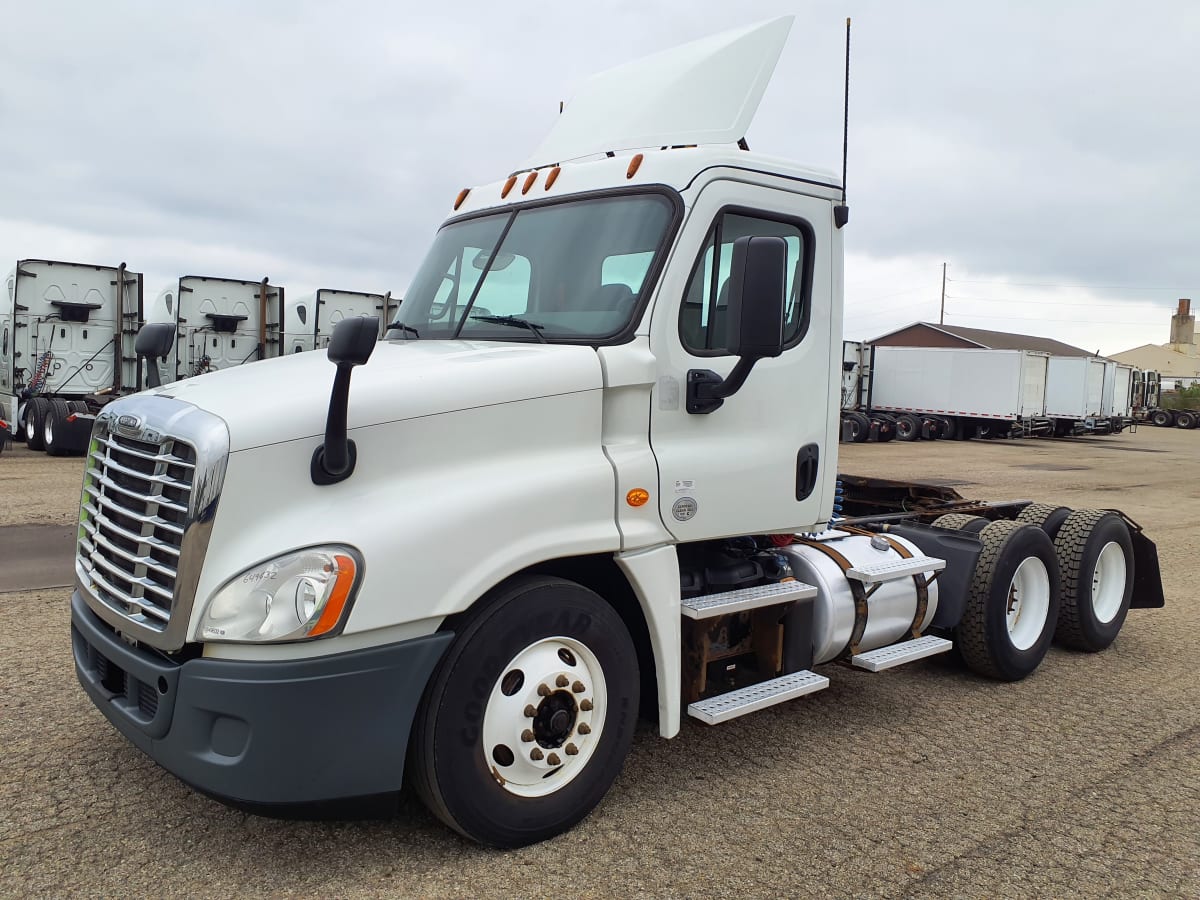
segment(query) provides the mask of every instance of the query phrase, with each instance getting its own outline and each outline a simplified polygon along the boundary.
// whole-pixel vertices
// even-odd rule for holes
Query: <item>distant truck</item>
[[[143,275],[129,270],[124,263],[115,266],[33,259],[20,260],[7,276],[0,304],[0,417],[10,435],[21,437],[32,450],[44,450],[56,456],[85,449],[92,421],[77,422],[75,417],[95,412],[109,401],[141,389],[141,375],[133,344],[142,317]]]
[[[374,316],[380,319],[380,339],[399,306],[399,300],[392,298],[390,290],[383,294],[320,288],[314,293],[287,302],[285,306],[285,352],[289,354],[327,347],[335,327],[342,319],[365,316]]]
[[[202,276],[183,276],[159,292],[147,316],[148,323],[169,322],[176,326],[176,340],[167,359],[162,377],[165,383],[258,360],[283,356],[284,288],[270,283],[266,277],[258,281]]]

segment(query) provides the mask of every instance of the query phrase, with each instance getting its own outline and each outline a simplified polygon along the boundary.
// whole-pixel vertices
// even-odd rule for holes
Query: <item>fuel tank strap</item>
[[[847,657],[856,655],[859,651],[859,645],[866,629],[868,616],[868,601],[866,589],[860,581],[850,578],[845,578],[854,599],[855,619],[850,638],[841,656]],[[844,556],[825,542],[809,540],[797,537],[795,542],[817,550],[837,564],[844,574],[852,567],[852,563]]]
[[[911,576],[915,585],[916,601],[910,632],[913,639],[921,637],[921,626],[927,614],[929,597],[928,592],[929,580],[924,573],[916,573]],[[886,541],[901,558],[912,558],[913,554],[908,548],[888,535],[851,526],[840,526],[840,530],[859,535],[872,537],[879,537]]]

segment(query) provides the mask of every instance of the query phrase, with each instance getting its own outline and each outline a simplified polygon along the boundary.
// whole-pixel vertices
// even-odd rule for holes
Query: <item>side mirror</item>
[[[731,353],[742,358],[772,358],[781,355],[783,347],[783,324],[787,275],[787,243],[780,237],[759,236],[738,238],[734,243],[732,251],[726,349]]]
[[[147,323],[139,330],[135,339],[135,356],[147,360],[147,385],[152,388],[161,386],[161,382],[157,359],[167,359],[176,337],[176,326],[170,323]]]
[[[726,379],[711,370],[688,370],[686,411],[691,414],[708,414],[721,407],[724,399],[739,391],[758,359],[778,357],[783,351],[783,327],[788,266],[786,240],[771,236],[749,236],[735,239],[732,250],[726,350],[740,358]]]
[[[355,443],[347,438],[348,395],[352,369],[367,362],[373,351],[379,335],[379,318],[372,316],[345,319],[336,326],[327,349],[328,360],[337,365],[328,410],[324,443],[315,449],[310,466],[310,475],[314,484],[325,485],[340,482],[352,474],[356,461]]]

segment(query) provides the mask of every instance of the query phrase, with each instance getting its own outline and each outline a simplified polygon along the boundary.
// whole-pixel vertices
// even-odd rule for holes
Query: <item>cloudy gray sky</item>
[[[853,219],[847,233],[847,337],[868,338],[916,319],[937,321],[943,261],[949,264],[946,323],[1044,334],[1107,353],[1165,339],[1176,297],[1200,297],[1200,7],[1195,2],[824,2],[633,2],[546,4],[353,2],[22,2],[3,0],[5,41],[0,66],[0,252],[10,258],[44,257],[128,265],[146,273],[148,294],[183,273],[274,280],[294,295],[318,287],[401,293],[459,188],[500,178],[521,163],[553,123],[558,102],[595,71],[722,29],[792,12],[798,19],[748,138],[751,148],[831,169],[840,167],[843,18],[854,17],[849,188]]]

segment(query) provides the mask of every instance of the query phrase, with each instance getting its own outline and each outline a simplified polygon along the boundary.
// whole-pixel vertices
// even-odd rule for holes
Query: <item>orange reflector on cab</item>
[[[527,194],[537,179],[537,172],[534,171],[529,173],[524,182],[522,189],[522,195]]]
[[[511,175],[506,181],[502,189],[501,195],[502,199],[506,198],[515,184],[517,179],[517,175]]]
[[[345,609],[354,580],[356,568],[354,559],[341,553],[334,556],[338,569],[333,590],[317,622],[307,635],[311,638],[328,633],[338,625]]]
[[[548,175],[544,188],[545,190],[549,190],[555,182],[560,172],[560,167],[555,166]]]
[[[627,170],[627,179],[632,179],[638,170],[643,160],[643,154],[639,153],[632,157]]]
[[[636,488],[631,490],[627,493],[626,500],[627,504],[632,507],[640,507],[644,505],[648,502],[650,494],[647,490],[640,488]]]
[[[470,192],[470,188],[464,188],[459,193],[454,203],[453,209],[458,210],[467,198]]]

